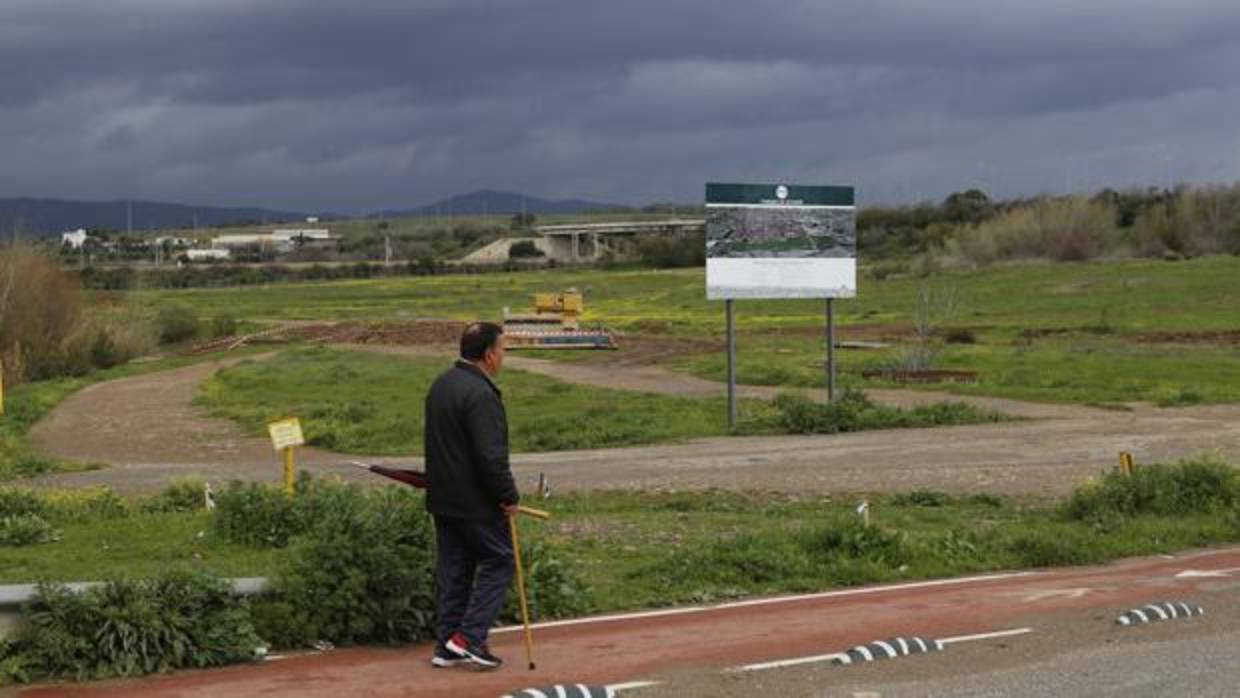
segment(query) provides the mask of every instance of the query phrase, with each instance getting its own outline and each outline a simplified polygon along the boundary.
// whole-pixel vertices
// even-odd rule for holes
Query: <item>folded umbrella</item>
[[[350,461],[350,464],[369,471],[404,483],[420,489],[427,489],[428,481],[424,472],[416,470],[392,468],[355,461]],[[549,512],[524,506],[517,507],[521,513],[543,519],[551,517]]]

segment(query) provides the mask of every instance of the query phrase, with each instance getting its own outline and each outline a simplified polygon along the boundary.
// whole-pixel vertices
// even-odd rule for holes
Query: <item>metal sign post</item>
[[[826,321],[827,325],[826,340],[826,374],[827,396],[828,402],[833,402],[835,398],[836,373],[834,356],[835,340],[833,305],[833,298],[826,298]]]
[[[734,303],[733,299],[725,299],[727,336],[728,416],[729,429],[735,429],[737,418],[736,391],[736,352],[734,310]]]
[[[286,496],[293,497],[295,484],[295,468],[294,447],[305,445],[305,440],[298,418],[289,418],[268,424],[274,450],[283,454],[283,479]]]

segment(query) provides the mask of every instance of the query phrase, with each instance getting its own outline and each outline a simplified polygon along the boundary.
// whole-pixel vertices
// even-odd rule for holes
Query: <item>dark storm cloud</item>
[[[1210,0],[1170,4],[1143,1],[1047,2],[593,2],[554,0],[324,2],[281,0],[114,0],[99,2],[9,2],[0,7],[0,138],[8,154],[0,163],[0,195],[166,198],[200,202],[346,210],[408,205],[473,188],[488,187],[624,202],[699,198],[703,180],[722,178],[857,182],[874,197],[906,200],[979,184],[1009,194],[1108,184],[1159,183],[1174,177],[1229,179],[1240,175],[1240,142],[1231,123],[1239,105],[1240,5]]]

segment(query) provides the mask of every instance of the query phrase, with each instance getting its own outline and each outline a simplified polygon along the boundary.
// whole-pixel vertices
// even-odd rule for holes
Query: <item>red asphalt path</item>
[[[1240,577],[1240,547],[1178,555],[1135,559],[1104,566],[859,588],[799,597],[785,597],[652,614],[552,623],[534,629],[536,671],[527,671],[521,629],[504,629],[491,636],[493,650],[508,661],[504,669],[493,672],[431,668],[429,645],[392,649],[349,649],[213,670],[191,671],[144,679],[90,684],[31,687],[18,694],[23,698],[154,697],[199,698],[225,696],[336,698],[351,696],[442,698],[493,697],[525,688],[562,683],[606,684],[639,681],[678,670],[711,669],[841,651],[865,642],[895,636],[943,637],[1002,630],[1018,620],[1027,625],[1038,612],[1071,609],[1110,609],[1117,613],[1154,601],[1192,601],[1194,592]]]

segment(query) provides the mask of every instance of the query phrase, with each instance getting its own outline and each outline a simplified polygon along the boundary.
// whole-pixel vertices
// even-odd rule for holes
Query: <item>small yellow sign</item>
[[[305,440],[298,418],[290,418],[270,423],[269,430],[274,449],[278,452],[287,448],[305,445]]]

